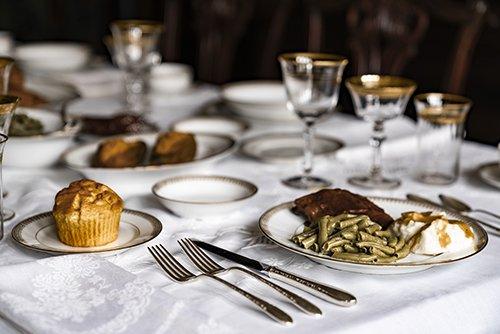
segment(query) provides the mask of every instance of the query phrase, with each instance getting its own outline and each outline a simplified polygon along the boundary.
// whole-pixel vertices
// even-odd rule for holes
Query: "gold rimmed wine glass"
[[[12,116],[19,101],[18,97],[6,95],[0,95],[0,194],[3,194],[3,186],[1,174],[2,174],[2,160],[4,147],[6,142],[8,138],[7,132],[9,128]],[[2,213],[0,216],[0,241],[3,237],[4,215]],[[3,205],[3,196],[0,196],[0,212],[4,212]]]
[[[348,179],[349,183],[365,188],[376,189],[389,189],[398,187],[401,183],[399,179],[384,177],[383,173],[382,164],[381,147],[386,138],[384,130],[384,122],[395,118],[403,114],[409,99],[417,86],[415,82],[405,78],[393,76],[375,75],[369,74],[350,78],[345,82],[352,97],[355,108],[356,114],[365,120],[373,123],[373,132],[370,141],[370,145],[373,149],[372,158],[372,163],[369,175],[352,177]]]
[[[160,37],[163,25],[159,22],[140,20],[119,20],[111,23],[110,27],[112,34],[112,40],[105,40],[107,46],[112,52],[113,61],[125,72],[124,82],[125,92],[125,98],[124,102],[125,112],[130,112],[141,115],[145,113],[149,107],[148,95],[149,87],[149,77],[152,66],[160,63],[161,59],[159,48]]]
[[[281,66],[287,98],[287,107],[295,112],[304,124],[304,157],[302,174],[288,178],[282,181],[287,186],[299,189],[315,189],[329,186],[331,182],[325,179],[312,175],[314,154],[313,145],[314,133],[313,135],[314,126],[318,119],[333,111],[337,105],[339,90],[344,69],[348,62],[347,58],[338,55],[318,53],[305,53],[289,53],[283,54],[278,57]]]

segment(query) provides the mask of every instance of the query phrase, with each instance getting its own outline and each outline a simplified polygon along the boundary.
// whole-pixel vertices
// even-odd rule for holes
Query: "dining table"
[[[155,239],[133,248],[106,253],[55,256],[26,249],[15,243],[10,234],[14,226],[32,215],[51,210],[56,192],[83,176],[61,165],[40,169],[5,167],[3,171],[4,186],[8,191],[3,204],[16,212],[15,218],[5,223],[5,237],[0,242],[0,333],[32,332],[31,327],[7,316],[8,302],[4,288],[17,280],[25,282],[16,288],[30,291],[27,296],[34,301],[30,308],[16,307],[34,318],[76,323],[59,333],[126,333],[130,332],[167,333],[362,333],[495,333],[500,331],[498,312],[500,308],[500,237],[490,234],[486,248],[476,255],[459,262],[435,267],[419,272],[394,275],[370,275],[332,269],[273,244],[262,235],[258,227],[259,217],[272,206],[295,199],[308,191],[287,188],[280,180],[300,170],[300,161],[289,163],[266,163],[248,158],[236,152],[223,160],[185,173],[192,174],[212,174],[236,177],[253,182],[259,190],[243,209],[225,215],[206,218],[182,218],[167,211],[152,194],[149,187],[135,188],[122,196],[126,207],[149,213],[161,221],[163,229]],[[452,184],[439,186],[420,183],[415,179],[416,125],[412,119],[403,117],[387,122],[388,139],[384,148],[384,166],[387,173],[401,178],[402,186],[391,190],[366,190],[350,185],[347,181],[349,176],[366,172],[369,165],[369,148],[370,124],[342,112],[337,112],[317,125],[317,133],[338,138],[346,145],[334,155],[315,157],[315,173],[333,182],[333,186],[364,195],[404,198],[409,192],[437,201],[440,193],[458,197],[472,206],[498,212],[500,200],[500,191],[479,181],[476,172],[478,166],[498,159],[498,150],[491,146],[464,140],[461,151],[459,179]],[[349,291],[357,297],[357,305],[350,307],[337,306],[290,286],[291,290],[311,301],[323,311],[322,316],[316,317],[300,312],[271,290],[248,277],[232,271],[221,276],[277,305],[293,317],[293,324],[285,327],[262,315],[228,289],[208,279],[201,278],[193,282],[181,284],[172,280],[162,271],[148,251],[147,246],[161,244],[194,273],[199,273],[182,251],[177,241],[183,238],[195,238],[330,285]],[[33,278],[33,265],[44,266],[60,257],[83,258],[116,267],[150,287],[156,303],[164,306],[154,314],[138,311],[120,328],[107,327],[98,331],[92,322],[86,322],[84,309],[89,313],[95,306],[92,299],[81,300],[78,310],[70,305],[71,300],[64,296],[43,301],[48,284],[63,285],[62,279],[48,282]],[[199,113],[207,103],[215,102],[220,98],[218,86],[200,85],[183,98],[165,95],[162,103],[154,104],[147,116],[163,129],[167,129],[173,121]],[[247,120],[252,127],[237,140],[263,133],[292,131],[301,132],[300,122]],[[84,96],[69,107],[70,113],[82,113],[86,110],[112,110],[119,103],[117,95],[105,96]],[[68,315],[64,317],[52,312],[51,308],[67,309],[70,313],[84,312],[82,317]],[[155,330],[142,326],[152,319],[160,324]],[[478,213],[473,217],[493,223],[500,223]],[[230,266],[232,262],[212,256],[221,265]],[[73,292],[79,295],[85,287],[75,286]],[[132,308],[139,311],[144,305],[137,304]],[[144,299],[143,303],[154,302],[152,297]]]

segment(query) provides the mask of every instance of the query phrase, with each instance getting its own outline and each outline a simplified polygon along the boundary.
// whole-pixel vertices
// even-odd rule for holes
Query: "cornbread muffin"
[[[93,165],[96,167],[115,168],[134,167],[140,165],[143,161],[146,155],[147,147],[145,143],[141,141],[126,141],[122,139],[110,139],[100,144],[94,156]]]
[[[187,162],[191,161],[194,159],[196,152],[196,142],[194,136],[188,133],[174,132],[168,132],[159,135],[154,146],[151,157],[151,162],[153,165],[172,164]]]
[[[56,223],[56,228],[59,240],[65,244],[72,246],[84,247],[99,246],[109,243],[117,239],[118,235],[120,218],[123,207],[123,201],[114,191],[107,186],[88,179],[81,180],[72,182],[68,187],[63,189],[57,193],[52,213]]]

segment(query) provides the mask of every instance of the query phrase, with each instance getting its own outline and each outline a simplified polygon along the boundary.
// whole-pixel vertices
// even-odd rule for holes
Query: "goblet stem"
[[[124,82],[126,96],[125,97],[125,102],[127,110],[136,114],[140,115],[147,111],[149,105],[147,95],[149,88],[148,83],[149,75],[149,71],[145,70],[139,71],[135,71],[131,70],[126,72]]]
[[[303,171],[303,176],[309,176],[313,170],[314,156],[313,146],[314,144],[314,123],[309,121],[310,122],[305,122],[304,127],[303,135],[304,141],[304,148]]]
[[[384,130],[384,122],[381,120],[376,120],[373,125],[373,132],[369,142],[372,149],[372,165],[370,171],[370,178],[374,181],[380,181],[383,179],[382,172],[382,153],[381,151],[383,142],[385,141],[386,137]]]

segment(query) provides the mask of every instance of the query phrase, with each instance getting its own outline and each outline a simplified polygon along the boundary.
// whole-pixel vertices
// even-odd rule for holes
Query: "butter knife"
[[[268,277],[273,278],[294,286],[300,289],[323,299],[334,304],[347,307],[355,305],[357,301],[355,297],[350,293],[340,289],[321,283],[305,278],[281,269],[277,267],[267,265],[258,261],[238,254],[216,246],[197,240],[191,239],[196,245],[212,253],[237,263],[244,266],[258,271],[267,275]]]

